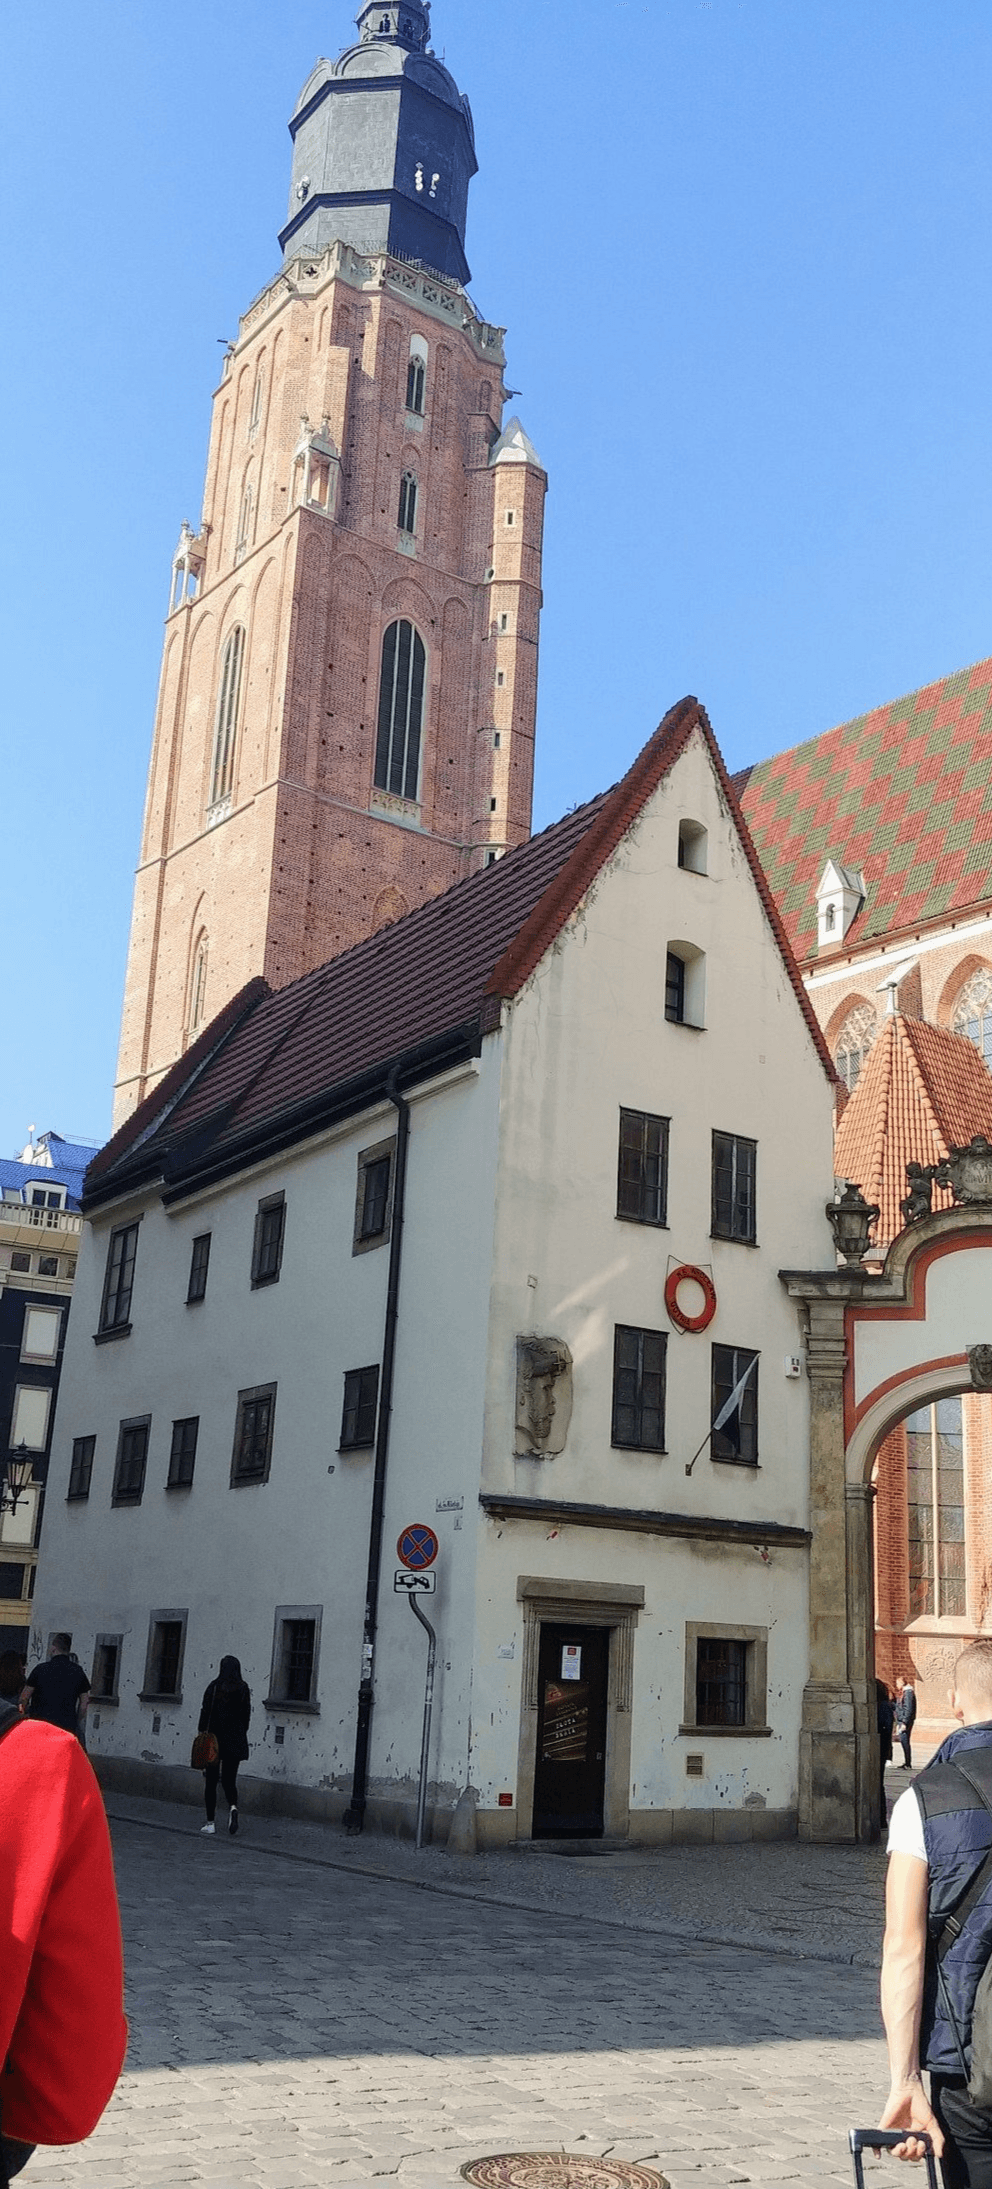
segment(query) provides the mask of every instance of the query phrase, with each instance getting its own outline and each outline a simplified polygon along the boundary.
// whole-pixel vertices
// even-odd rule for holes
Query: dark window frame
[[[150,1613],[144,1678],[139,1700],[155,1704],[181,1705],[183,1698],[182,1681],[188,1620],[188,1609],[161,1608]],[[160,1639],[162,1629],[176,1629],[180,1630],[178,1641],[175,1645],[175,1688],[168,1688],[153,1684],[154,1677],[162,1672],[166,1645]],[[173,1644],[170,1639],[168,1650],[172,1654]]]
[[[759,1432],[758,1387],[760,1372],[760,1352],[755,1349],[714,1343],[711,1347],[711,1421],[712,1423],[737,1384],[749,1362],[756,1364],[742,1394],[740,1422],[741,1432],[741,1449],[736,1453],[724,1430],[711,1432],[710,1457],[714,1462],[756,1468],[759,1464]]]
[[[90,1493],[97,1438],[94,1433],[73,1438],[66,1502],[81,1502],[87,1500]]]
[[[616,1215],[618,1220],[644,1224],[657,1228],[667,1228],[667,1206],[671,1119],[654,1113],[620,1107]],[[651,1164],[656,1165],[657,1175],[653,1187],[648,1184]],[[655,1149],[650,1146],[651,1128],[657,1128]]]
[[[108,1246],[97,1338],[124,1336],[131,1330],[130,1314],[133,1292],[140,1218],[112,1228]]]
[[[396,1141],[393,1137],[362,1150],[358,1153],[355,1212],[352,1250],[353,1256],[374,1250],[389,1242],[391,1231]],[[379,1198],[382,1209],[382,1221],[378,1228],[366,1229],[367,1220],[377,1212],[368,1208],[369,1188],[369,1174],[383,1164],[388,1165],[385,1195]]]
[[[129,1417],[121,1420],[119,1424],[111,1502],[113,1507],[136,1506],[142,1502],[146,1478],[152,1416],[148,1414],[140,1417]],[[138,1439],[138,1445],[132,1449],[131,1438]],[[130,1481],[125,1485],[125,1474],[130,1474]]]
[[[768,1629],[739,1622],[730,1623],[686,1621],[685,1630],[684,1689],[684,1719],[678,1731],[693,1738],[768,1738],[773,1729],[768,1722]],[[744,1653],[744,1688],[743,1719],[737,1722],[714,1722],[712,1716],[702,1721],[698,1718],[699,1700],[700,1644],[724,1644],[735,1643]],[[718,1659],[715,1654],[711,1661],[718,1666]]]
[[[212,1232],[195,1235],[191,1243],[191,1253],[186,1304],[199,1304],[205,1297],[207,1288]]]
[[[747,1723],[748,1645],[742,1637],[699,1636],[696,1646],[695,1703],[695,1723],[700,1729],[725,1728],[742,1729]]]
[[[757,1197],[757,1160],[758,1142],[750,1137],[715,1129],[712,1133],[711,1174],[711,1237],[752,1246],[757,1245],[756,1201]]]
[[[417,803],[428,685],[426,646],[412,619],[402,617],[393,620],[383,633],[380,660],[380,680],[374,770],[374,787],[409,803]]]
[[[666,957],[665,998],[665,1018],[668,1023],[686,1024],[686,961],[675,952],[668,949]]]
[[[380,1363],[345,1372],[341,1427],[338,1449],[342,1452],[371,1449],[375,1446],[378,1421]]]
[[[405,537],[416,538],[416,522],[419,493],[417,475],[409,470],[402,474],[399,493],[397,521],[398,529]]]
[[[229,1485],[233,1488],[254,1486],[267,1482],[270,1476],[277,1389],[276,1381],[261,1386],[247,1387],[238,1393],[235,1429]],[[249,1468],[244,1465],[244,1450],[249,1422],[249,1433],[253,1449],[261,1458]]]
[[[411,355],[408,362],[407,375],[406,410],[416,416],[423,416],[425,407],[426,366],[424,360],[418,356]]]
[[[260,1289],[279,1281],[284,1247],[286,1222],[286,1208],[285,1193],[280,1192],[265,1196],[258,1202],[254,1225],[251,1271],[251,1289]]]
[[[613,1448],[665,1454],[665,1419],[667,1388],[667,1333],[640,1326],[616,1325],[614,1332],[614,1352],[611,1425],[611,1444]],[[660,1379],[660,1393],[655,1389],[649,1402],[644,1398],[647,1377]],[[657,1441],[646,1429],[646,1417],[658,1416]],[[636,1434],[626,1433],[631,1424],[623,1417],[636,1416]],[[651,1364],[645,1365],[646,1341],[651,1341]],[[622,1360],[621,1353],[636,1352],[636,1361]],[[624,1380],[632,1375],[635,1379],[632,1388]],[[631,1396],[622,1395],[629,1389]]]
[[[178,1418],[173,1420],[168,1472],[166,1486],[170,1490],[191,1488],[194,1476],[200,1416]]]
[[[265,1707],[281,1714],[319,1715],[320,1706],[317,1693],[321,1638],[322,1605],[278,1605],[275,1610],[269,1692],[265,1699]],[[299,1686],[302,1664],[308,1660],[308,1675],[306,1693],[291,1691],[294,1685]],[[309,1651],[305,1646],[303,1629],[311,1629]],[[298,1662],[292,1663],[295,1652]]]

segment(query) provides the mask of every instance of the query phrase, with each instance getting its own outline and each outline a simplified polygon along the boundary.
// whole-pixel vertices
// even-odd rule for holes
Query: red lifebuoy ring
[[[715,1315],[717,1303],[715,1288],[707,1272],[695,1265],[680,1265],[670,1272],[664,1288],[665,1307],[672,1322],[679,1330],[689,1333],[698,1333],[707,1327]],[[704,1306],[696,1315],[687,1315],[678,1305],[678,1293],[681,1286],[690,1280],[703,1292]]]

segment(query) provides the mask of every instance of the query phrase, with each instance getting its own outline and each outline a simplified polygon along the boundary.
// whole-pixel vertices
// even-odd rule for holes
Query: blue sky
[[[673,700],[690,690],[704,699],[731,765],[764,755],[992,651],[992,435],[989,422],[992,9],[974,0],[534,0],[434,0],[434,41],[473,102],[481,170],[471,192],[468,242],[476,303],[508,329],[508,385],[550,472],[535,825],[615,779]],[[171,10],[149,0],[53,0],[6,14],[1,227],[8,331],[0,356],[7,485],[1,539],[7,976],[0,1152],[22,1143],[29,1122],[100,1138],[108,1128],[126,942],[171,556],[181,517],[198,518],[212,386],[237,317],[276,269],[290,170],[286,119],[314,59],[348,42],[352,12],[343,0],[206,0]]]

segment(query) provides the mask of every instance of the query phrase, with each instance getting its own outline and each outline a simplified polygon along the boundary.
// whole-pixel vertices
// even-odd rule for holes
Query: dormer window
[[[849,869],[830,857],[825,865],[816,892],[818,931],[818,944],[821,949],[839,946],[852,926],[865,900],[864,876],[859,870]]]

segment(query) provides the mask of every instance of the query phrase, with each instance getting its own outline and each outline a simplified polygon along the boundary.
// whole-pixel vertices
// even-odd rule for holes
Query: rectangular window
[[[211,1240],[210,1232],[194,1237],[192,1244],[187,1296],[187,1304],[194,1304],[203,1300],[206,1292]]]
[[[44,1277],[57,1277],[59,1273],[58,1256],[50,1254],[40,1254],[38,1264],[38,1275]]]
[[[11,1254],[11,1268],[13,1272],[22,1273],[30,1273],[31,1267],[31,1258],[30,1254],[21,1250],[13,1250]]]
[[[138,1232],[138,1223],[116,1228],[112,1233],[109,1245],[100,1318],[100,1332],[123,1331],[129,1328]]]
[[[699,1637],[696,1646],[695,1723],[697,1727],[727,1726],[742,1727],[747,1723],[747,1642],[736,1638]]]
[[[20,1357],[22,1361],[52,1366],[57,1359],[62,1309],[30,1306],[25,1308]],[[50,1257],[41,1257],[42,1262]]]
[[[140,1504],[143,1493],[147,1460],[151,1415],[122,1422],[120,1426],[112,1498],[113,1506]]]
[[[89,1497],[96,1441],[95,1435],[86,1435],[73,1440],[67,1499],[71,1501],[84,1500]]]
[[[665,1017],[670,1022],[683,1023],[685,1019],[685,962],[673,952],[667,952],[666,960]]]
[[[187,1417],[173,1422],[167,1488],[191,1487],[193,1480],[199,1424],[199,1417]]]
[[[150,1619],[148,1648],[142,1699],[148,1701],[182,1701],[181,1683],[187,1616],[187,1611],[166,1610],[153,1612]]]
[[[119,1677],[122,1639],[121,1635],[98,1634],[95,1641],[91,1687],[91,1699],[103,1703],[116,1703],[119,1699]]]
[[[754,1140],[715,1130],[712,1136],[712,1236],[752,1244],[756,1241],[756,1160],[757,1144]]]
[[[368,1448],[375,1444],[379,1373],[379,1365],[374,1365],[346,1372],[344,1380],[344,1395],[340,1442],[340,1449]]]
[[[713,1460],[754,1466],[758,1465],[758,1354],[749,1349],[713,1344],[711,1351],[711,1422],[715,1423],[749,1368],[750,1372],[734,1407],[719,1430],[714,1429],[711,1438],[711,1456]]]
[[[661,1226],[666,1226],[669,1138],[669,1119],[621,1107],[617,1199],[617,1218]]]
[[[251,1281],[254,1288],[277,1282],[280,1274],[285,1224],[285,1196],[281,1193],[266,1198],[259,1202],[255,1221]]]
[[[663,1332],[627,1326],[616,1326],[615,1332],[612,1425],[612,1443],[614,1447],[664,1452],[666,1361],[667,1338]]]
[[[270,1691],[266,1701],[268,1707],[317,1710],[316,1681],[320,1641],[321,1607],[312,1605],[277,1606],[274,1627]]]
[[[232,1486],[262,1483],[268,1480],[270,1470],[274,1414],[277,1387],[274,1383],[266,1386],[254,1387],[239,1392],[231,1475]]]
[[[11,1601],[23,1600],[24,1592],[25,1568],[23,1563],[13,1563],[0,1558],[0,1600]]]
[[[390,1231],[395,1138],[359,1152],[353,1247],[352,1252],[357,1254],[387,1243]]]
[[[46,1385],[24,1384],[16,1386],[10,1432],[10,1448],[15,1449],[23,1442],[30,1451],[43,1452],[46,1447],[52,1398],[51,1388]]]

